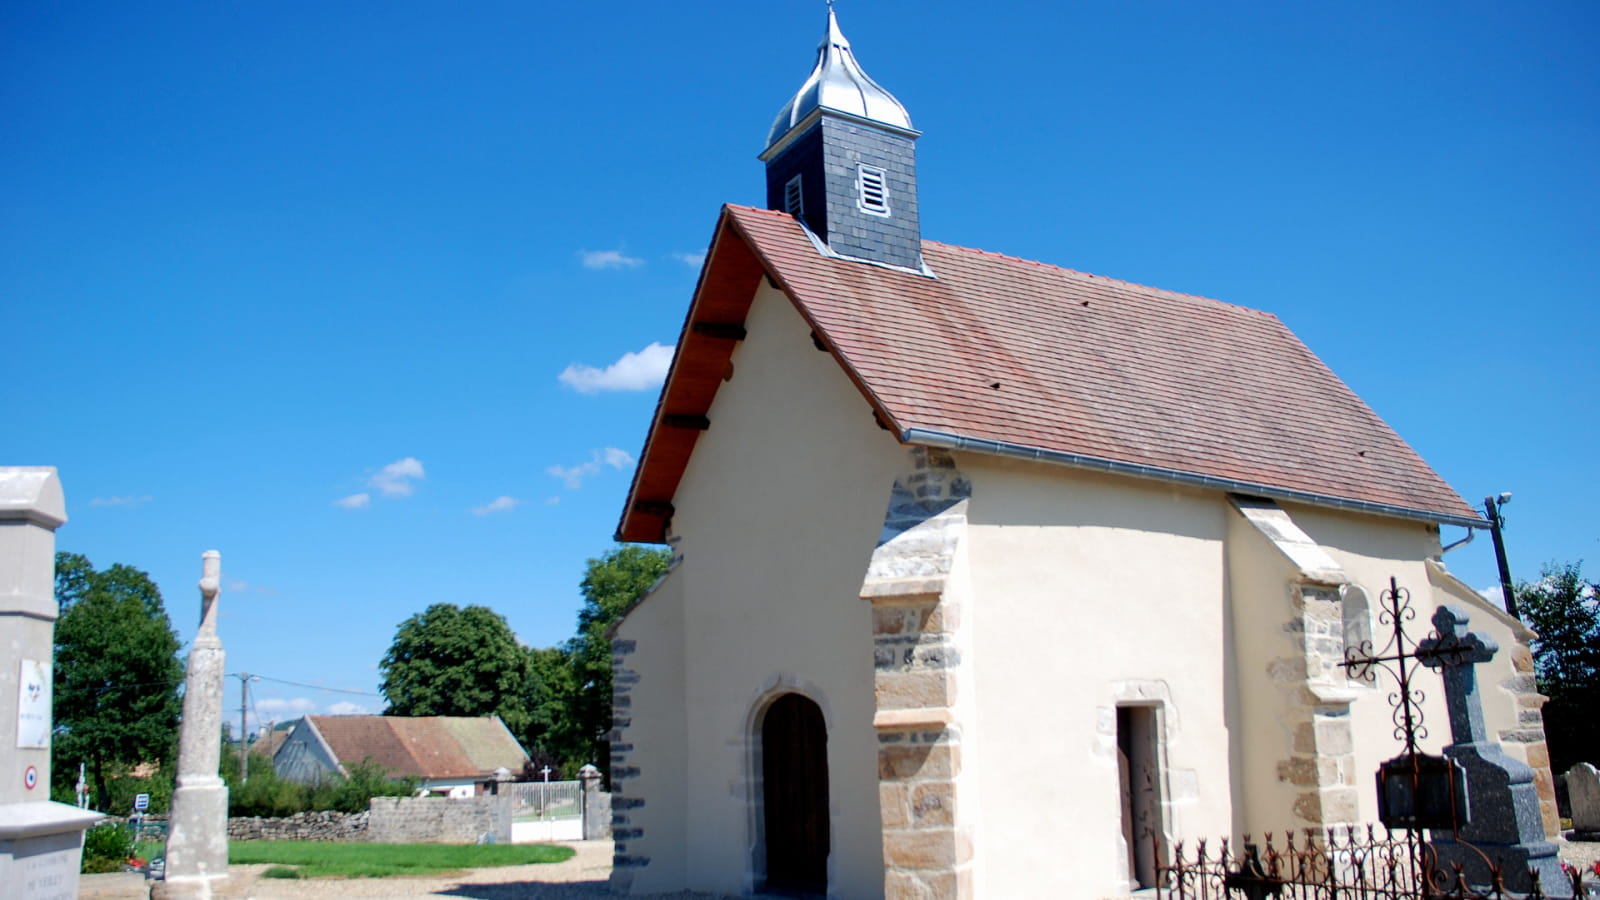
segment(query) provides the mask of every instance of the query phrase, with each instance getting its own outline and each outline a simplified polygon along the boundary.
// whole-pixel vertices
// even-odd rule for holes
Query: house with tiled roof
[[[416,777],[422,791],[454,797],[475,796],[483,785],[496,779],[497,769],[520,774],[530,757],[497,716],[479,717],[306,716],[294,725],[272,759],[275,771],[282,778],[307,784],[336,775],[348,775],[350,766],[369,761],[382,767],[390,777]]]
[[[722,208],[618,527],[618,539],[671,545],[670,572],[614,626],[614,889],[637,893],[680,890],[841,897],[1114,897],[1151,885],[1179,841],[1377,821],[1372,773],[1397,752],[1386,684],[1348,677],[1344,651],[1382,638],[1379,600],[1394,578],[1422,621],[1449,602],[1507,649],[1480,670],[1486,724],[1537,781],[1547,828],[1557,825],[1522,625],[1452,576],[1442,562],[1441,525],[1486,528],[1485,520],[1273,314],[921,237],[912,121],[904,106],[862,70],[831,12],[814,71],[772,126],[765,152],[768,208]],[[1447,721],[1439,691],[1421,703],[1431,722]]]

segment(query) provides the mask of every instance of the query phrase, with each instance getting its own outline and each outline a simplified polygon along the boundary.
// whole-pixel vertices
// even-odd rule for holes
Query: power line
[[[379,697],[384,696],[379,693],[347,689],[335,688],[261,675],[252,675],[253,678],[322,691],[365,696]]]

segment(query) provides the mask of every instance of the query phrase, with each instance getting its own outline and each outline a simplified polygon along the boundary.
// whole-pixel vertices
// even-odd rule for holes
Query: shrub
[[[116,824],[103,824],[85,831],[81,871],[87,873],[99,873],[120,871],[124,861],[133,854],[135,845],[133,833],[129,826]]]

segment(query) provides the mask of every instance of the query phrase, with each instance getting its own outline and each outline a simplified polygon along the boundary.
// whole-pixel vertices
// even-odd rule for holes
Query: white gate
[[[503,783],[497,786],[499,793],[511,799],[512,837],[514,843],[562,841],[578,841],[583,839],[582,806],[582,785],[577,781]]]

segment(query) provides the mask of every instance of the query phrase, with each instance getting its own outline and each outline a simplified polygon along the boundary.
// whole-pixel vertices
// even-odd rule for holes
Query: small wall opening
[[[1347,584],[1340,588],[1343,638],[1345,653],[1353,651],[1372,653],[1373,628],[1368,593],[1355,584]],[[1364,679],[1350,675],[1346,678],[1350,684],[1372,687],[1376,685],[1376,678],[1371,673]]]
[[[1121,800],[1121,825],[1124,843],[1128,850],[1127,867],[1129,883],[1141,889],[1155,887],[1160,856],[1159,843],[1166,830],[1162,815],[1161,790],[1163,782],[1159,741],[1158,707],[1145,705],[1119,705],[1116,709],[1116,739]]]
[[[786,693],[774,700],[763,715],[760,728],[762,856],[762,891],[781,895],[802,897],[823,896],[827,894],[827,864],[831,847],[826,723],[820,706],[799,693]]]

